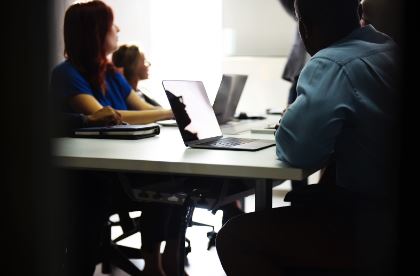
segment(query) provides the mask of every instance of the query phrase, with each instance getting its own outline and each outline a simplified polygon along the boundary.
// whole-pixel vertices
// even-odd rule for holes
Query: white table
[[[121,172],[158,173],[203,176],[236,177],[256,180],[256,211],[272,207],[272,188],[273,180],[302,180],[309,176],[314,171],[307,171],[297,168],[293,168],[277,159],[274,146],[269,148],[254,152],[250,152],[223,150],[195,149],[185,147],[177,127],[161,127],[161,133],[155,137],[138,140],[85,139],[79,138],[58,138],[54,140],[53,159],[56,166],[64,168],[79,169],[89,169]],[[269,139],[274,139],[274,135],[260,134],[252,134],[248,131],[234,137],[247,137]]]

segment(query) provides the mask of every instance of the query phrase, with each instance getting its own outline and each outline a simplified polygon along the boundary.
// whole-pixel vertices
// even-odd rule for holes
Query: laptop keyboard
[[[248,143],[256,141],[254,139],[238,138],[230,137],[220,138],[219,140],[201,144],[202,145],[208,145],[218,147],[232,147],[245,144]]]

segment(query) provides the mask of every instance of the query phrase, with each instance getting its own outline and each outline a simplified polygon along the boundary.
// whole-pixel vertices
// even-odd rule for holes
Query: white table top
[[[138,172],[173,173],[180,174],[237,177],[284,180],[300,180],[305,178],[313,172],[291,167],[276,158],[275,146],[254,152],[223,150],[195,149],[185,147],[177,127],[161,127],[161,132],[158,136],[137,140],[90,139],[74,138],[60,138],[54,139],[53,159],[55,165],[60,167],[82,169],[93,169],[115,171]],[[251,134],[249,131],[234,137],[248,137],[266,139],[274,139],[274,135],[260,134]]]

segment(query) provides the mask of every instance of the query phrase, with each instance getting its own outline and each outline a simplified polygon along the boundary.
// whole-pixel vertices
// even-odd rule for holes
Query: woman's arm
[[[159,107],[158,107],[151,105],[144,100],[136,94],[134,90],[132,90],[126,99],[126,102],[130,110],[158,110],[163,108]]]
[[[123,120],[129,123],[138,123],[136,124],[154,122],[158,120],[162,120],[169,119],[173,118],[173,114],[171,110],[165,109],[151,105],[145,101],[136,94],[133,89],[128,96],[126,100],[127,106],[132,110],[128,111],[120,111],[123,117]]]
[[[158,110],[144,110],[140,111],[134,110],[125,111],[119,110],[119,112],[122,116],[123,121],[127,122],[131,124],[145,124],[155,122],[159,120],[173,119],[173,114],[171,110],[164,109],[160,109]]]
[[[69,102],[71,107],[74,111],[78,113],[82,113],[86,115],[90,115],[103,108],[103,107],[92,95],[86,94],[79,94],[70,98]]]
[[[118,110],[122,117],[122,120],[131,124],[144,124],[154,122],[160,120],[170,119],[173,118],[173,114],[171,110],[165,109],[156,109],[154,110]],[[80,94],[75,96],[70,99],[70,104],[75,112],[82,113],[86,115],[90,115],[103,108],[103,107],[93,96],[86,94]]]

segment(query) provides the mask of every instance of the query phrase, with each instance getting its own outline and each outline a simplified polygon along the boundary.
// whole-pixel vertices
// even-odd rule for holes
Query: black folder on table
[[[85,138],[94,138],[117,139],[137,139],[149,137],[157,135],[160,133],[160,128],[158,124],[152,123],[153,124],[135,125],[117,125],[111,126],[95,127],[79,128],[74,131],[74,137]]]

